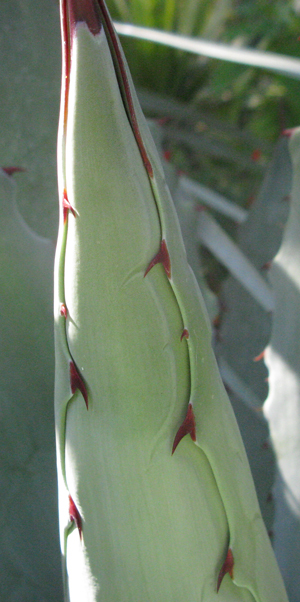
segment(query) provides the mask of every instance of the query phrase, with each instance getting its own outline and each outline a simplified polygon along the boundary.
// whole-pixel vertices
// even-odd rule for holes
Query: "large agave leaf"
[[[119,43],[102,0],[64,0],[61,4],[65,52],[59,152],[60,228],[56,262],[55,317],[56,331],[56,415],[60,501],[61,543],[65,560],[66,594],[73,600],[116,602],[179,602],[183,600],[286,602],[286,596],[261,517],[245,453],[230,404],[224,391],[211,348],[211,334],[201,295],[187,262],[177,219],[151,137],[138,105]]]
[[[61,567],[59,560],[59,543],[57,535],[57,490],[55,470],[54,416],[51,401],[53,394],[54,365],[51,298],[54,251],[54,243],[36,235],[21,218],[16,205],[16,186],[11,176],[0,169],[1,232],[0,241],[0,297],[1,305],[0,328],[1,339],[0,354],[1,367],[0,380],[0,423],[1,427],[0,458],[1,499],[0,504],[1,527],[0,532],[0,599],[18,602],[49,602],[62,599]]]
[[[274,493],[275,504],[274,545],[276,555],[284,578],[291,602],[299,601],[300,583],[299,567],[300,559],[300,489],[299,480],[300,458],[300,403],[299,399],[300,389],[300,356],[299,352],[300,328],[300,298],[299,294],[300,280],[299,268],[300,254],[299,244],[300,240],[300,201],[299,197],[300,155],[300,130],[296,129],[289,143],[293,166],[293,185],[291,197],[291,207],[281,247],[273,262],[269,275],[275,291],[275,309],[271,341],[266,353],[266,363],[269,370],[269,395],[264,406],[264,412],[269,421],[271,436],[278,463],[278,470]]]

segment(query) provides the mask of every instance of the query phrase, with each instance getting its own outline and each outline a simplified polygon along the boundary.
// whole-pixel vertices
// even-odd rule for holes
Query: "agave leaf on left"
[[[60,601],[62,594],[61,566],[59,559],[59,551],[57,509],[57,493],[55,469],[55,444],[53,407],[54,353],[52,304],[54,247],[52,241],[41,237],[31,230],[21,216],[16,202],[17,188],[14,178],[25,178],[25,174],[13,177],[16,167],[0,171],[0,204],[1,222],[0,245],[0,359],[1,363],[0,382],[0,471],[1,487],[0,510],[1,519],[0,542],[0,600],[21,600],[25,602],[50,602],[54,599]]]

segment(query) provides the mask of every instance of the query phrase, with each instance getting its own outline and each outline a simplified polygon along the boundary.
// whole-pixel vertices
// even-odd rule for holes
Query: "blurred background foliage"
[[[272,75],[259,70],[211,59],[201,58],[170,48],[159,46],[149,42],[123,38],[122,43],[125,50],[136,85],[180,101],[191,102],[196,106],[239,127],[244,128],[271,141],[277,138],[282,128],[292,121],[299,123],[300,110],[295,95],[295,87],[289,78]],[[121,0],[109,0],[108,5],[114,19],[194,37],[199,36],[205,39],[277,52],[299,58],[300,48],[298,37],[300,33],[300,20],[293,0],[211,0]]]
[[[121,40],[146,115],[160,119],[164,132],[164,146],[166,155],[180,170],[246,208],[255,200],[276,141],[284,129],[296,126],[300,123],[299,82],[295,79],[265,70],[195,55],[151,42],[122,36]],[[114,19],[121,22],[126,22],[208,40],[274,52],[295,57],[300,56],[300,8],[291,0],[108,0],[108,6]],[[206,269],[212,286],[216,291],[225,272],[210,255],[206,253]],[[235,237],[235,224],[222,217],[221,224]]]

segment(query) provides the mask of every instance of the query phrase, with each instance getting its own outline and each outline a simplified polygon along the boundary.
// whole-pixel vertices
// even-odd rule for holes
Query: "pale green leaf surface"
[[[88,601],[160,602],[189,600],[283,602],[286,598],[260,514],[245,454],[230,404],[224,392],[210,344],[211,333],[202,298],[187,262],[176,215],[167,190],[155,148],[133,92],[135,113],[154,175],[148,178],[125,111],[104,31],[94,37],[83,24],[78,24],[74,38],[66,139],[62,140],[65,151],[65,184],[70,202],[78,212],[78,217],[69,216],[62,232],[57,256],[59,286],[56,291],[57,353],[56,407],[59,448],[65,456],[61,485],[62,531],[68,530],[66,504],[69,491],[83,519],[83,540],[80,546],[78,533],[66,534],[66,564],[72,601],[81,599],[79,575],[84,571],[85,595]],[[171,456],[171,449],[175,434],[185,416],[189,400],[193,404],[197,428],[197,446],[188,435]],[[90,404],[87,412],[81,393],[76,393],[71,401],[67,347],[87,384]],[[161,265],[157,265],[144,277],[145,270],[158,250],[162,239],[166,240],[171,262],[171,277],[169,281]],[[218,594],[215,589],[218,575],[230,544],[235,558],[234,583],[226,576]],[[59,308],[62,290],[69,313],[66,325],[66,340],[61,335]],[[179,340],[184,327],[189,330],[189,340]],[[61,421],[67,420],[65,433]]]

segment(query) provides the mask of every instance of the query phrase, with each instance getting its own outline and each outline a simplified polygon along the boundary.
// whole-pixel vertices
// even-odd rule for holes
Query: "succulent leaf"
[[[264,406],[264,412],[269,422],[271,438],[277,461],[277,472],[274,490],[275,518],[273,530],[274,536],[274,548],[290,600],[298,600],[300,585],[300,576],[296,567],[299,566],[300,556],[299,542],[300,538],[300,527],[299,510],[300,498],[299,477],[300,443],[299,381],[300,367],[299,357],[300,305],[299,291],[300,283],[299,269],[300,211],[299,186],[300,182],[300,129],[296,128],[292,131],[288,140],[293,169],[293,180],[291,194],[290,212],[285,228],[281,246],[272,263],[270,277],[275,293],[275,310],[270,344],[266,350],[265,359],[269,372],[269,394]]]
[[[55,461],[54,419],[52,406],[54,371],[54,353],[52,303],[54,246],[52,242],[37,235],[27,224],[20,215],[16,201],[17,187],[13,177],[16,168],[0,169],[0,205],[2,229],[0,239],[0,295],[1,313],[0,318],[1,358],[0,393],[0,416],[1,438],[0,442],[1,518],[0,549],[0,600],[46,601],[62,599],[61,569],[59,555]]]
[[[55,319],[56,323],[56,407],[62,548],[65,558],[65,578],[71,601],[140,602],[176,602],[200,600],[286,602],[285,592],[262,520],[241,438],[212,353],[209,322],[195,278],[188,265],[176,215],[153,142],[136,97],[123,54],[103,0],[64,0],[61,4],[65,52],[59,150],[59,175],[60,199],[66,195],[77,216],[68,211],[65,217],[63,200],[56,263]],[[82,401],[83,391],[70,384],[70,366],[73,362],[88,389],[89,410]],[[217,590],[219,576],[229,547],[234,557],[233,581],[227,574]],[[70,526],[70,497],[82,521],[82,541]],[[179,437],[172,456],[172,446],[188,412],[190,436]],[[67,309],[67,317],[60,312],[63,304]],[[184,329],[190,334],[181,340]]]

